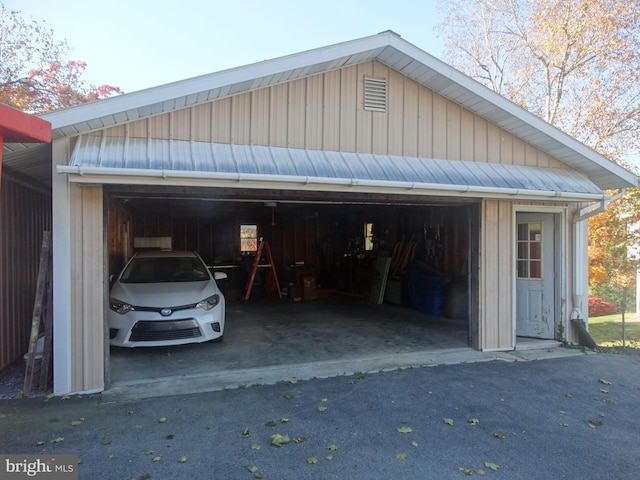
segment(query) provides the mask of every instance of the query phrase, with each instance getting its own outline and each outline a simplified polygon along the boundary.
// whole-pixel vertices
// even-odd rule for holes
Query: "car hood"
[[[211,281],[196,282],[160,283],[116,283],[111,291],[111,297],[135,306],[163,308],[168,307],[173,307],[194,304],[211,296],[219,292],[215,283]]]

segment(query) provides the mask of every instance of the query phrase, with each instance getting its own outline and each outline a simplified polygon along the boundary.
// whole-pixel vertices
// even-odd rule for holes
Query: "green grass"
[[[618,350],[622,348],[623,341],[622,318],[621,313],[607,316],[595,317],[589,317],[589,332],[599,347],[605,350]],[[630,312],[625,315],[626,347],[640,352],[640,319],[635,318],[635,312]]]

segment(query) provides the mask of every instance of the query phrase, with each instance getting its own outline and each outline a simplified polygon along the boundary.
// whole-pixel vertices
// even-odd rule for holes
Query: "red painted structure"
[[[31,115],[27,114],[4,104],[0,104],[0,181],[1,183],[2,160],[2,147],[4,142],[11,143],[47,143],[51,142],[51,123]]]

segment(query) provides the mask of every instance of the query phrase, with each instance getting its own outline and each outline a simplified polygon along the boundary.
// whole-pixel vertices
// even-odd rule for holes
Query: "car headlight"
[[[220,296],[216,294],[206,299],[201,301],[196,304],[196,308],[201,308],[208,311],[215,307],[220,301]]]
[[[133,309],[132,305],[126,303],[114,298],[109,298],[109,305],[110,309],[120,314],[125,314]]]

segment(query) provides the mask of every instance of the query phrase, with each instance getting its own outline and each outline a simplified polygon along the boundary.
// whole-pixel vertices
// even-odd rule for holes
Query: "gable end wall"
[[[368,62],[257,90],[114,127],[104,130],[106,136],[138,138],[157,138],[245,145],[259,145],[306,149],[395,155],[560,168],[567,166],[476,115],[380,63]],[[363,105],[364,76],[384,77],[388,82],[387,112],[365,111]]]

